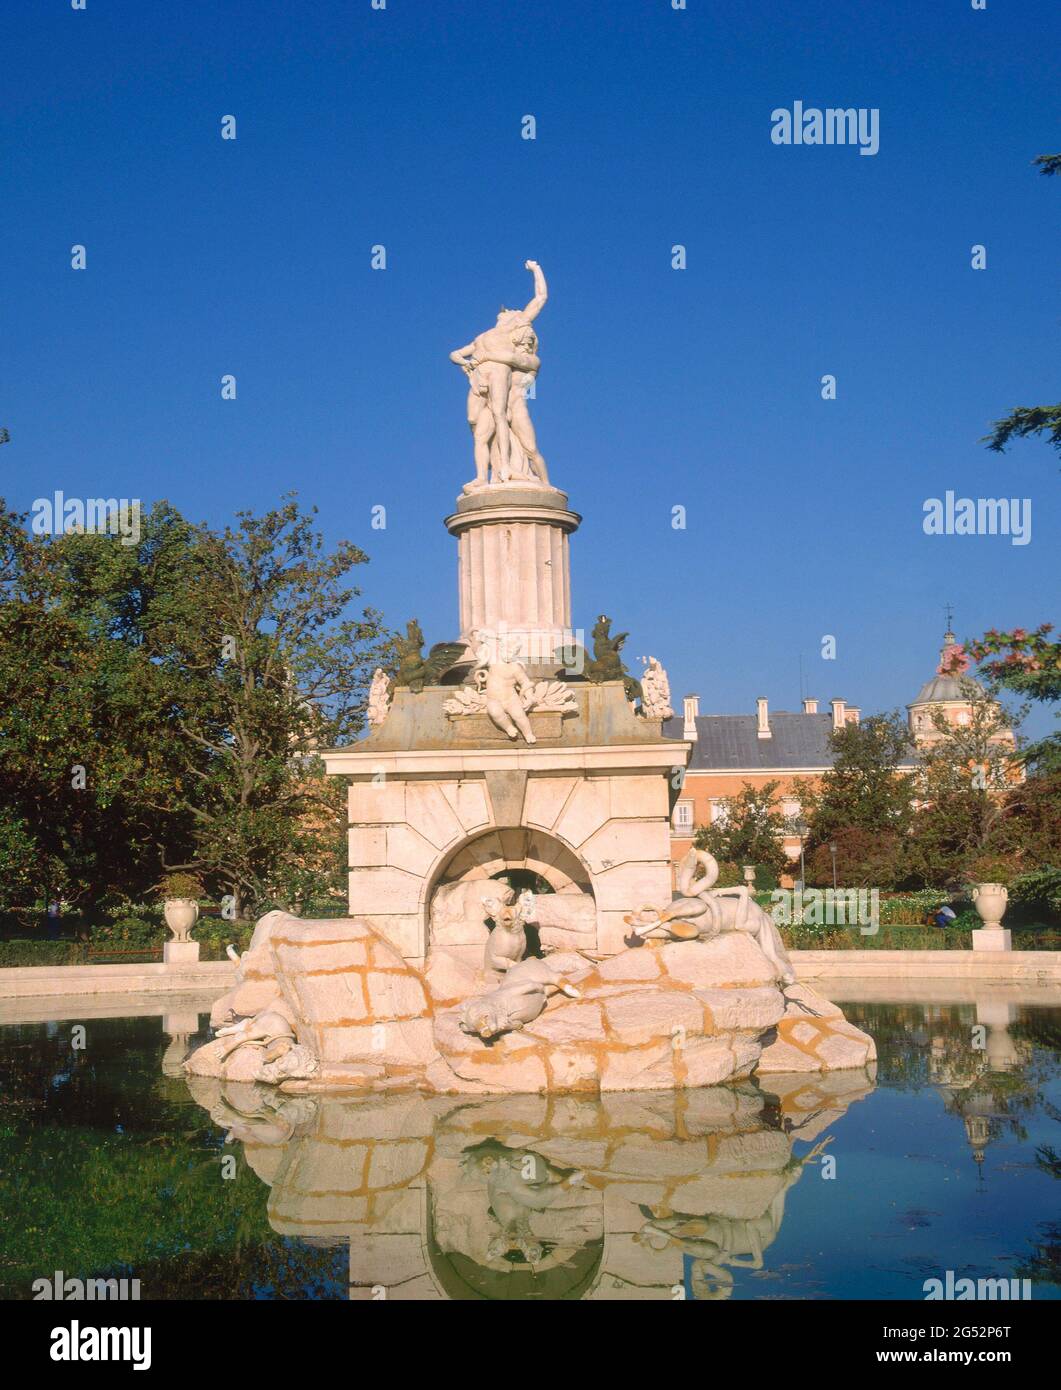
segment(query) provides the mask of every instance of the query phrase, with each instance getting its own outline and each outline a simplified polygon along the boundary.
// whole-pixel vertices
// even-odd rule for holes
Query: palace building
[[[671,822],[671,859],[676,864],[691,846],[697,828],[725,819],[727,799],[739,794],[745,785],[758,789],[772,782],[779,783],[779,809],[793,823],[802,815],[802,797],[832,766],[831,733],[860,722],[861,709],[841,698],[832,698],[822,710],[817,699],[805,697],[800,711],[770,710],[767,697],[757,699],[755,713],[722,715],[700,714],[700,696],[691,693],[683,699],[683,713],[663,723],[664,735],[692,741],[692,750]],[[956,637],[950,630],[944,636],[938,669],[907,707],[909,727],[917,748],[927,748],[941,737],[933,718],[939,712],[953,725],[971,724],[977,683],[957,674],[940,674],[951,667]],[[795,832],[784,835],[783,848],[793,863],[799,859],[801,837]],[[1004,729],[991,740],[1014,748],[1013,732]],[[916,756],[907,767],[917,767]]]

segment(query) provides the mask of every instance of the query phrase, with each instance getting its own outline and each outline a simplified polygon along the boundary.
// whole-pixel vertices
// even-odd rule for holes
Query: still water
[[[142,1298],[285,1299],[764,1299],[923,1298],[927,1278],[1028,1279],[1033,1300],[1061,1298],[1061,1010],[1005,999],[943,1004],[843,1002],[849,1019],[876,1036],[880,1057],[875,1075],[845,1072],[683,1092],[582,1097],[325,1099],[283,1096],[270,1088],[183,1079],[178,1065],[207,1015],[88,1019],[81,1037],[73,1020],[0,1026],[0,1298],[30,1299],[36,1278],[139,1278]]]

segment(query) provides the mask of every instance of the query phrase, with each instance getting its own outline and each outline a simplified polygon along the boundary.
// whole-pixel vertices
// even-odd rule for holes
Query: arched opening
[[[498,893],[495,883],[503,883],[520,893],[528,889],[535,895],[535,919],[527,935],[534,954],[540,946],[593,949],[596,945],[596,909],[589,871],[572,850],[547,832],[524,827],[487,831],[458,847],[440,869],[426,899],[426,937],[428,947],[481,945],[487,940],[489,915],[482,900]]]

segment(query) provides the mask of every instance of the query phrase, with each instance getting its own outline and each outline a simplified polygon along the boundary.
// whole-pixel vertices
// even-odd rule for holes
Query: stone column
[[[497,483],[460,497],[455,513],[446,518],[445,524],[458,543],[458,574],[461,639],[468,640],[477,628],[514,634],[523,641],[523,659],[529,667],[550,666],[555,649],[572,646],[569,538],[582,518],[567,507],[568,495],[552,487]]]

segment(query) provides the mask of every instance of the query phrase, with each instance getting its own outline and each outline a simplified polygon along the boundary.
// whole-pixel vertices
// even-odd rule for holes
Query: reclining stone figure
[[[466,1000],[461,1010],[458,1024],[462,1031],[487,1041],[507,1032],[516,1031],[533,1021],[543,1012],[549,995],[561,992],[572,998],[581,998],[581,992],[563,979],[560,973],[543,958],[531,958],[511,965],[498,988]]]
[[[754,936],[762,952],[775,967],[783,984],[793,984],[797,978],[773,919],[751,899],[750,890],[744,885],[715,889],[720,867],[714,857],[706,851],[692,848],[678,866],[679,895],[663,909],[647,906],[623,918],[632,929],[630,945],[640,944],[650,934],[660,930],[676,940],[709,940],[723,932],[738,931]]]

